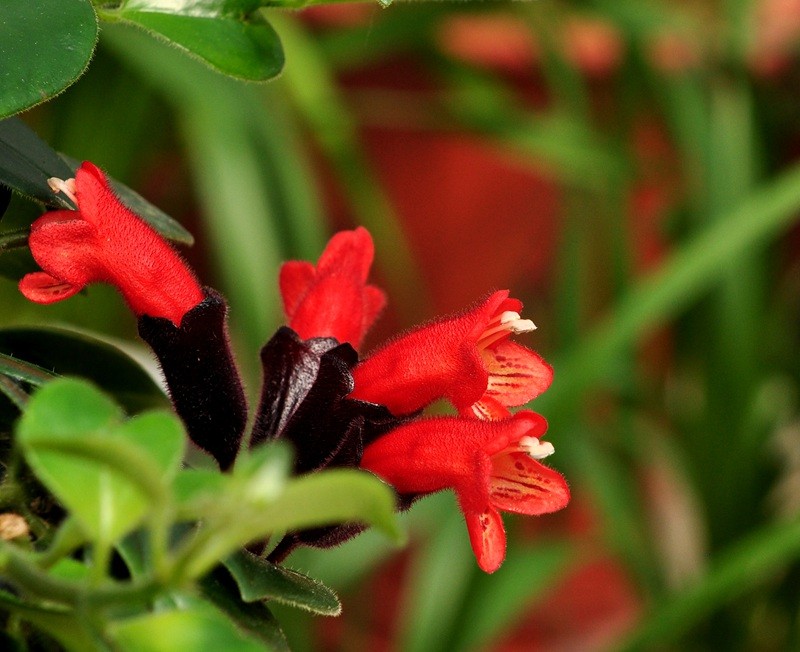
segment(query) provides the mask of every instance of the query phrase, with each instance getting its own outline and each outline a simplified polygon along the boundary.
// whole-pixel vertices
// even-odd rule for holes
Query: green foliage
[[[12,115],[49,99],[61,92],[76,80],[89,64],[98,36],[98,22],[90,0],[44,0],[33,2],[22,0],[8,0],[0,5],[0,60],[4,61],[0,75],[0,118]]]
[[[280,72],[284,63],[282,47],[277,34],[258,9],[258,3],[248,2],[193,2],[176,5],[155,0],[129,0],[120,4],[118,8],[100,13],[109,20],[122,20],[144,28],[193,54],[222,73],[248,80],[259,81],[270,79]]]
[[[15,595],[0,593],[0,607],[20,620],[51,635],[70,650],[106,649],[102,641],[113,641],[119,650],[199,649],[208,646],[247,650],[283,649],[283,637],[267,605],[276,602],[325,615],[338,615],[341,607],[335,594],[321,583],[296,572],[280,568],[241,549],[244,545],[293,529],[334,524],[345,520],[369,523],[396,539],[399,535],[394,518],[394,498],[390,489],[374,478],[356,471],[322,472],[306,478],[289,478],[291,456],[284,446],[263,447],[241,457],[232,474],[181,468],[186,440],[180,422],[168,412],[149,411],[127,419],[118,404],[83,380],[64,378],[46,383],[29,401],[16,429],[15,443],[25,461],[66,512],[54,530],[36,533],[30,545],[0,544],[0,572]],[[30,487],[16,472],[8,472],[0,488],[4,511],[27,513]],[[127,568],[129,579],[120,579],[110,561],[115,549]],[[246,634],[240,633],[232,623],[239,623]]]
[[[576,498],[569,515],[588,508],[594,518],[590,529],[547,532],[550,520],[541,518],[536,537],[509,521],[509,554],[503,569],[485,578],[475,568],[454,503],[446,495],[427,499],[410,512],[410,569],[400,580],[399,644],[406,650],[462,650],[493,645],[537,606],[548,615],[552,590],[586,563],[601,561],[623,577],[640,609],[631,630],[605,640],[611,649],[797,649],[800,538],[791,481],[797,475],[800,315],[796,237],[787,237],[800,209],[800,176],[796,164],[796,57],[788,70],[761,74],[754,59],[763,4],[755,1],[668,3],[666,0],[545,0],[514,5],[446,4],[396,6],[334,29],[310,28],[294,14],[270,9],[316,4],[302,0],[7,0],[0,4],[0,117],[53,98],[93,64],[74,88],[24,116],[55,148],[38,139],[19,119],[0,122],[0,273],[17,279],[32,263],[26,256],[27,228],[43,207],[70,208],[63,196],[53,195],[46,178],[71,176],[83,142],[104,143],[102,166],[129,171],[119,177],[149,188],[161,173],[176,195],[161,193],[189,218],[202,214],[203,253],[211,265],[203,270],[230,298],[234,340],[244,365],[257,360],[258,348],[280,319],[275,279],[279,261],[319,253],[328,231],[315,180],[318,166],[332,173],[357,222],[374,232],[381,280],[403,325],[431,316],[426,274],[416,258],[414,245],[433,237],[441,242],[441,259],[461,237],[471,237],[457,219],[419,234],[401,220],[439,197],[418,196],[412,181],[429,174],[426,159],[383,161],[376,132],[457,137],[553,184],[560,201],[547,218],[528,205],[524,218],[558,225],[559,248],[544,277],[523,298],[539,326],[535,345],[556,368],[556,381],[531,407],[547,416],[557,453],[551,460],[568,478]],[[0,447],[8,474],[0,488],[3,511],[23,514],[32,536],[0,546],[0,573],[15,593],[0,591],[0,609],[11,615],[0,648],[21,649],[31,628],[69,649],[154,649],[155,645],[230,649],[286,649],[282,628],[298,652],[316,647],[305,613],[334,615],[342,608],[334,590],[283,566],[270,564],[240,547],[250,539],[304,524],[357,518],[394,533],[386,489],[362,476],[339,474],[291,479],[287,450],[266,449],[241,460],[229,476],[204,468],[174,468],[147,434],[179,426],[163,413],[129,418],[109,398],[79,385],[93,408],[80,416],[46,394],[54,376],[76,375],[92,380],[130,415],[166,405],[164,394],[128,356],[94,338],[29,327],[0,331]],[[367,536],[334,551],[298,551],[291,563],[336,587],[345,610],[372,596],[358,583],[391,552],[379,536]],[[577,55],[604,54],[603,40],[570,41],[571,28],[586,21],[617,34],[621,48],[613,71],[584,70]],[[143,200],[116,186],[123,199],[172,240],[190,243],[189,233]],[[697,57],[683,68],[664,68],[654,59],[660,36],[680,37]],[[2,321],[72,320],[73,313],[32,312],[9,283]],[[13,422],[30,406],[64,410],[53,432],[33,429],[25,416],[13,445]],[[484,207],[501,243],[515,208],[501,196]],[[114,335],[129,334],[114,308],[101,307],[90,289],[91,308]],[[31,478],[25,460],[69,510],[63,521],[40,507],[53,500]],[[452,45],[469,21],[511,22],[519,29],[480,32]],[[648,217],[629,213],[655,187],[667,197]],[[642,231],[651,227],[666,253],[643,261]],[[480,60],[486,43],[518,56],[502,63]],[[100,521],[101,496],[127,508],[109,521]],[[655,133],[669,144],[654,155],[641,135]],[[385,87],[362,82],[389,77],[397,65],[405,76]],[[527,35],[535,45],[536,57],[522,56]],[[391,184],[398,169],[407,197]],[[87,482],[70,482],[67,472],[74,468]],[[237,80],[267,80],[286,68],[269,86]],[[520,287],[529,281],[526,266],[515,277]]]

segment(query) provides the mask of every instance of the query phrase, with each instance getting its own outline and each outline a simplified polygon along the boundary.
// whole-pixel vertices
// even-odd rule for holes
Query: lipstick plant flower
[[[451,488],[456,494],[480,568],[494,573],[505,558],[506,538],[500,511],[536,516],[559,510],[570,501],[565,478],[539,461],[555,452],[551,443],[542,441],[548,425],[543,417],[529,410],[510,411],[529,402],[549,387],[553,371],[538,354],[511,340],[511,336],[533,331],[534,323],[521,317],[522,304],[505,290],[494,292],[467,310],[413,329],[360,359],[357,350],[387,301],[383,291],[367,282],[374,254],[372,238],[363,227],[334,235],[315,265],[302,260],[284,263],[279,280],[287,325],[279,329],[262,350],[263,383],[248,442],[250,448],[283,438],[295,446],[295,473],[309,473],[331,467],[359,467],[375,474],[396,489],[400,510],[427,494]],[[32,224],[30,250],[43,271],[26,275],[19,288],[32,302],[49,303],[68,298],[93,281],[115,285],[139,319],[139,333],[157,354],[176,410],[193,441],[214,456],[223,471],[233,465],[244,438],[249,409],[228,341],[225,300],[211,288],[201,288],[192,272],[166,242],[115,197],[100,169],[85,162],[71,181],[51,180],[55,191],[67,193],[78,210],[49,212]],[[358,523],[287,533],[269,555],[278,562],[298,545],[331,546],[341,542],[363,529]],[[439,398],[449,400],[457,414],[433,418],[424,416],[424,409]]]

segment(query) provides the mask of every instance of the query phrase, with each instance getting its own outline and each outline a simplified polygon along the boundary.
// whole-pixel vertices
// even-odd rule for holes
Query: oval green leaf
[[[292,570],[271,563],[242,549],[223,562],[223,564],[235,581],[239,589],[242,600],[249,602],[264,600],[271,600],[322,615],[337,616],[341,613],[341,604],[335,592],[317,580]]]
[[[283,69],[284,55],[278,35],[260,12],[255,12],[245,20],[227,16],[209,17],[193,15],[180,15],[155,11],[130,10],[123,8],[117,12],[120,18],[140,26],[184,49],[199,58],[218,71],[231,76],[251,81],[266,81],[276,76]]]
[[[47,144],[19,118],[10,118],[0,121],[0,181],[13,190],[53,207],[71,209],[75,208],[73,204],[61,194],[55,195],[47,182],[48,178],[55,177],[65,179],[73,176],[74,170]]]
[[[17,427],[17,439],[27,461],[38,477],[79,522],[88,536],[98,543],[110,544],[135,527],[156,502],[164,499],[169,478],[175,474],[181,461],[185,438],[181,427],[174,416],[164,413],[148,413],[122,423],[122,412],[110,399],[88,383],[75,379],[59,379],[45,386],[33,396]]]
[[[91,58],[98,36],[97,18],[90,2],[86,0],[4,0],[0,5],[0,104],[0,117],[12,115],[51,98],[72,84],[85,70]]]
[[[81,376],[101,386],[109,393],[130,413],[137,413],[147,409],[168,407],[169,403],[163,391],[141,365],[120,349],[88,335],[55,328],[11,328],[0,330],[0,354],[6,354],[0,361],[0,372],[30,384],[42,384],[46,379],[41,370],[64,376]]]

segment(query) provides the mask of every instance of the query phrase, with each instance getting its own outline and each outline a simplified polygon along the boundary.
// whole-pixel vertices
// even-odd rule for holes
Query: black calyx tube
[[[184,315],[179,328],[169,320],[145,315],[139,319],[138,328],[140,336],[150,345],[160,362],[174,407],[183,422],[192,441],[214,457],[222,470],[228,469],[236,458],[247,422],[247,404],[240,376],[231,351],[227,326],[227,304],[221,295],[211,288],[204,288],[206,298]]]

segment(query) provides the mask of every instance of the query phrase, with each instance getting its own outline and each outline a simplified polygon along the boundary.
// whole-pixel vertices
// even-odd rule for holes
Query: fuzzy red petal
[[[485,512],[468,512],[464,514],[472,548],[480,568],[487,573],[492,573],[499,569],[505,559],[506,549],[506,535],[501,516],[495,509],[489,507]]]
[[[392,341],[372,354],[354,369],[355,388],[352,397],[385,405],[395,414],[400,415],[412,413],[439,398],[446,397],[460,409],[468,408],[484,394],[488,381],[488,374],[476,345],[488,322],[500,310],[512,309],[520,303],[509,299],[506,290],[491,295],[481,303],[464,313],[419,327]]]
[[[111,189],[103,173],[91,163],[85,162],[77,171],[75,181],[78,210],[57,212],[46,214],[33,223],[29,242],[32,254],[44,271],[57,282],[49,284],[52,288],[70,286],[81,287],[92,282],[110,283],[116,287],[136,314],[167,318],[178,326],[184,314],[203,300],[204,295],[194,276],[179,256],[154,230],[120,202]],[[43,277],[36,277],[21,284],[21,290],[34,300],[45,298],[52,302],[71,295],[75,292],[62,291],[36,292],[35,283],[44,284]]]
[[[26,275],[19,281],[19,288],[22,294],[28,299],[34,302],[42,304],[47,304],[54,303],[67,298],[81,291],[84,286],[78,285],[74,285],[53,277],[45,272],[34,272]]]
[[[570,499],[570,493],[566,482],[561,474],[533,459],[524,452],[511,451],[495,455],[492,459],[492,469],[489,489],[491,504],[499,510],[529,515],[538,515],[557,511],[565,507]]]
[[[498,410],[496,406],[512,407],[521,406],[543,393],[552,384],[553,370],[539,355],[523,346],[509,340],[505,340],[499,344],[483,351],[482,358],[488,377],[486,392],[472,408],[472,412],[480,418],[504,418],[503,410]]]
[[[381,290],[366,283],[374,255],[374,248],[371,237],[364,227],[351,231],[340,232],[331,239],[321,256],[316,267],[307,262],[291,261],[282,267],[280,275],[280,287],[288,325],[304,339],[315,337],[332,337],[357,347],[385,305],[385,296]]]
[[[286,317],[291,320],[296,312],[298,307],[304,298],[313,283],[315,275],[315,267],[307,261],[288,261],[281,266],[279,277],[279,285]]]
[[[457,489],[463,505],[470,509],[482,508],[488,500],[488,486],[491,470],[489,458],[519,441],[524,436],[540,437],[546,430],[547,424],[543,417],[533,412],[523,411],[504,421],[482,421],[457,417],[443,417],[414,420],[399,426],[366,447],[361,462],[361,467],[373,472],[395,487],[401,493],[426,493],[448,488]]]

